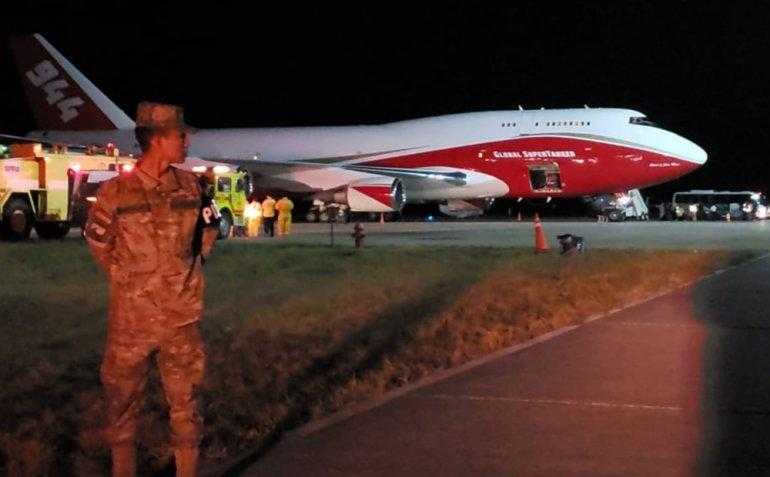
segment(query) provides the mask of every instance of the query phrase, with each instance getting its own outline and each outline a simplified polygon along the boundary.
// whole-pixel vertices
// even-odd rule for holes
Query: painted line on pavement
[[[434,394],[432,395],[420,395],[419,397],[447,400],[480,401],[493,402],[505,402],[529,404],[563,405],[567,406],[613,408],[620,409],[643,410],[675,412],[685,411],[682,406],[672,406],[631,403],[617,403],[598,401],[588,401],[557,399],[539,398],[502,397],[488,396],[462,395]]]
[[[700,279],[703,280],[719,275],[723,273],[739,267],[763,260],[770,257],[770,253],[766,253],[749,260],[720,269],[717,270],[711,274],[705,276]]]
[[[643,327],[652,327],[675,328],[698,329],[704,326],[701,324],[669,323],[657,322],[648,322],[626,321],[616,321],[611,324],[620,326]]]

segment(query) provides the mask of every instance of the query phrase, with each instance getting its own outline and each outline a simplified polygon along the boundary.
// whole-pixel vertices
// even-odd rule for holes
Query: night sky
[[[257,8],[244,9],[246,2],[195,10],[189,3],[144,10],[143,4],[122,2],[93,11],[86,2],[72,2],[66,14],[47,8],[48,2],[31,2],[2,18],[3,55],[0,59],[0,133],[22,134],[34,127],[7,44],[9,34],[40,32],[132,118],[139,100],[160,100],[184,105],[188,122],[202,128],[368,124],[460,112],[524,108],[619,107],[639,110],[661,125],[698,143],[709,153],[708,165],[678,181],[649,191],[653,195],[692,188],[754,189],[768,191],[769,109],[770,7],[758,2],[648,2],[644,1],[600,2],[571,7],[544,7],[545,2],[509,2],[510,6],[480,6],[448,2],[427,6],[387,3],[392,6],[333,7],[292,3],[271,4],[270,12],[263,3],[249,2]]]

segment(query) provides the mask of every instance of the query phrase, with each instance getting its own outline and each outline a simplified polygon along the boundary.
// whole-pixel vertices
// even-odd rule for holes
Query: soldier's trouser
[[[205,354],[197,323],[153,334],[144,332],[133,333],[110,330],[101,369],[101,378],[105,389],[107,401],[107,419],[106,438],[111,446],[134,445],[137,415],[142,405],[147,369],[152,353],[157,350],[157,362],[166,399],[169,405],[172,445],[177,449],[197,446],[200,439],[200,420],[193,395],[194,389],[202,380],[205,362]]]
[[[290,231],[292,219],[291,216],[278,216],[279,228],[279,235],[288,234]]]

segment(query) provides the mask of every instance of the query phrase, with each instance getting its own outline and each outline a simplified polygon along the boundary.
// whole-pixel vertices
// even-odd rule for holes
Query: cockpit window
[[[629,120],[630,124],[634,124],[647,126],[658,127],[658,126],[659,125],[654,122],[643,116],[639,116],[641,117],[631,117]]]

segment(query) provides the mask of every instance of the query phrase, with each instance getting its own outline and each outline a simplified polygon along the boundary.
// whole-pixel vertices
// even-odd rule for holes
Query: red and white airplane
[[[705,164],[708,154],[695,143],[656,125],[639,112],[629,109],[587,108],[571,109],[491,111],[447,115],[385,124],[339,127],[204,129],[191,137],[189,155],[243,166],[251,171],[257,187],[304,195],[308,198],[348,203],[352,211],[399,211],[405,202],[447,201],[458,203],[503,197],[518,198],[572,197],[617,192],[646,187],[675,179]],[[133,136],[134,122],[39,34],[17,38],[12,44],[28,98],[41,129],[28,136],[54,142],[99,144],[114,143],[123,151],[139,152]]]

